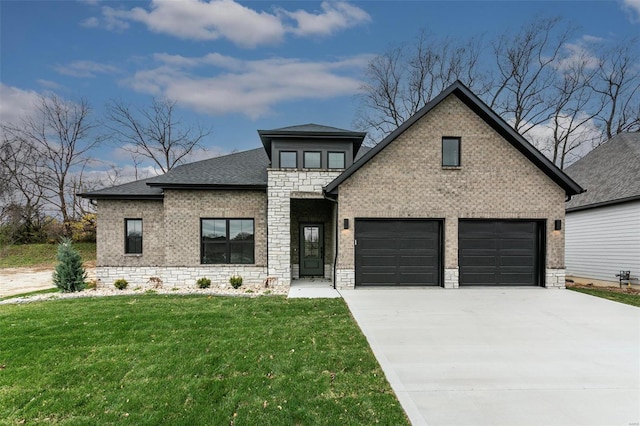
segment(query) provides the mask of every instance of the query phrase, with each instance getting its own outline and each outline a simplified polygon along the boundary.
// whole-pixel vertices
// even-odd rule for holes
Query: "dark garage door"
[[[407,286],[415,286],[440,285],[441,257],[440,253],[441,241],[441,222],[436,220],[374,220],[356,219],[355,226],[356,245],[355,249],[356,271],[356,286],[388,286],[392,285]]]
[[[534,286],[539,285],[540,267],[541,257],[539,253],[541,234],[541,223],[534,221],[503,221],[468,220],[459,222],[459,251],[460,285],[465,286]]]

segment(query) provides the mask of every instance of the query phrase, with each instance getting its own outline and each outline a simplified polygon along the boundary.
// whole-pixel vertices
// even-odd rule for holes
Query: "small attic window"
[[[297,168],[297,151],[280,151],[279,156],[279,168]]]
[[[460,167],[460,157],[461,137],[442,137],[442,167]]]
[[[344,169],[345,167],[345,153],[343,152],[328,152],[328,168],[331,169]]]
[[[304,152],[304,168],[321,168],[321,152],[311,151],[308,151]]]

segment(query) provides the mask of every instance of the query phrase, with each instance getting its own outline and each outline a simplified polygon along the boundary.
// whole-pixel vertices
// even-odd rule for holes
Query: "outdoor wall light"
[[[349,219],[347,218],[346,217],[343,221],[343,229],[349,229]]]
[[[555,220],[554,223],[554,230],[556,231],[560,231],[562,228],[562,220]]]

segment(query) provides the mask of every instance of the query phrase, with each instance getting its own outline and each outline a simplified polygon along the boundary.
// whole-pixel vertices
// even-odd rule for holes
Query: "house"
[[[525,286],[564,287],[564,200],[584,190],[565,175],[460,82],[454,83],[371,150],[361,147],[366,134],[313,124],[258,131],[263,147],[180,166],[161,176],[83,194],[97,203],[98,225],[97,274],[104,286],[121,277],[141,284],[156,276],[172,286],[192,285],[202,276],[225,283],[232,274],[242,275],[246,283],[259,285],[267,280],[277,286],[289,286],[292,279],[309,276],[324,277],[339,288],[378,286]]]
[[[573,197],[566,205],[566,259],[567,273],[572,276],[592,280],[613,282],[619,279],[615,277],[621,270],[631,271],[631,275],[636,277],[635,284],[640,274],[640,132],[618,134],[567,168],[566,173],[586,188],[587,192]]]

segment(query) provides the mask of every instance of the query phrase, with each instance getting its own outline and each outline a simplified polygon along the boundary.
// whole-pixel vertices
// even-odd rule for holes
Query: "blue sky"
[[[136,106],[149,105],[153,96],[165,96],[178,100],[180,107],[179,114],[186,123],[199,121],[214,130],[205,142],[207,156],[261,146],[255,129],[268,129],[311,122],[352,129],[363,70],[369,59],[394,44],[409,42],[423,29],[442,37],[467,38],[480,34],[491,37],[510,29],[514,31],[533,18],[559,16],[577,26],[576,42],[586,36],[608,39],[640,34],[640,0],[610,1],[366,1],[362,2],[266,1],[237,2],[232,0],[188,1],[2,1],[0,5],[1,50],[0,81],[0,121],[10,121],[31,111],[37,94],[52,91],[67,99],[87,98],[98,120],[103,117],[104,104],[114,97]],[[115,142],[96,153],[106,167],[111,164],[125,165],[130,161]]]

